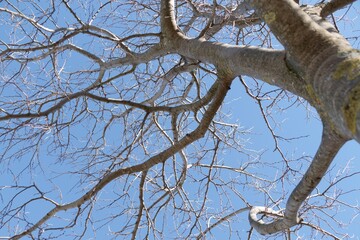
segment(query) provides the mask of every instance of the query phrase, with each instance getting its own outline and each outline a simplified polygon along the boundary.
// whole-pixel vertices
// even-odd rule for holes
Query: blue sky
[[[228,122],[237,124],[246,132],[252,132],[243,136],[244,151],[240,152],[226,148],[216,158],[225,166],[241,166],[247,162],[260,160],[262,164],[258,164],[249,171],[268,179],[274,179],[278,177],[284,164],[278,151],[274,151],[275,143],[261,115],[260,109],[254,99],[248,96],[240,80],[236,79],[222,108],[227,115]],[[61,161],[57,161],[58,156],[63,152],[55,150],[47,152],[51,138],[51,131],[49,130],[42,143],[43,148],[39,150],[32,163],[36,168],[32,171],[25,170],[19,179],[15,177],[26,168],[32,155],[32,151],[9,163],[1,162],[0,187],[0,209],[6,208],[5,201],[13,196],[14,192],[8,187],[16,182],[20,185],[28,186],[35,182],[45,193],[47,197],[56,199],[59,203],[64,203],[74,200],[83,193],[83,189],[89,188],[90,183],[79,184],[79,180],[85,179],[85,175],[69,174],[63,174],[63,172],[80,169],[88,163],[74,160],[74,165],[66,165],[66,158]],[[271,103],[272,99],[262,101],[266,111],[271,111],[271,117],[269,121],[276,134],[291,141],[279,140],[279,146],[286,157],[291,160],[289,164],[301,173],[305,171],[320,142],[321,132],[321,123],[313,109],[305,103],[283,95],[283,99],[275,108],[265,108]],[[341,176],[355,174],[350,178],[346,178],[332,189],[337,193],[341,192],[340,200],[356,206],[358,201],[360,176],[357,172],[360,168],[360,148],[358,143],[351,141],[338,154],[332,165],[331,173],[324,178],[318,188],[320,192],[327,188],[330,182],[340,178]],[[124,181],[136,181],[141,177],[139,173],[126,178],[120,178],[105,188],[98,197],[98,203],[103,203],[107,207],[87,205],[85,209],[85,215],[91,212],[98,225],[102,227],[94,237],[94,231],[90,230],[86,233],[85,239],[103,239],[107,237],[107,231],[119,231],[127,219],[123,217],[116,221],[108,222],[106,218],[132,209],[121,209],[122,205],[128,206],[129,202],[125,202],[120,198],[118,202],[111,204],[113,198],[117,198],[117,191],[125,191]],[[215,239],[246,239],[249,229],[247,218],[247,212],[235,216],[232,222],[227,222],[213,229],[210,235]],[[213,188],[209,194],[211,200],[209,204],[207,224],[211,224],[219,215],[220,209],[216,206],[223,201],[230,201],[234,209],[244,207],[244,203],[235,194],[223,195],[223,191]],[[351,220],[351,224],[344,227],[331,223],[336,231],[345,232],[359,240],[360,233],[359,226],[360,220],[351,209],[345,207],[338,209],[339,219],[345,223]],[[354,6],[338,25],[344,35],[351,37],[360,35],[360,27],[359,14],[360,4],[357,0]],[[251,205],[272,205],[264,193],[245,187],[241,190]],[[35,201],[26,209],[28,218],[35,221],[52,208],[52,204],[42,201],[40,205]],[[77,146],[83,146],[88,137],[87,127],[95,121],[91,119],[87,119],[84,123],[78,124],[73,128],[73,136],[78,139]],[[171,216],[172,209],[159,213],[160,224],[164,225],[165,231],[171,235],[176,225]],[[275,198],[282,194],[277,191],[286,186],[287,197],[301,174],[287,175],[288,181],[283,186],[277,185],[269,186],[274,193]],[[184,188],[190,196],[195,195],[198,189],[192,186],[207,172],[203,170],[199,175],[195,174],[184,184]],[[118,134],[123,131],[120,123],[109,129],[108,142],[116,142]],[[222,171],[221,180],[230,181],[235,178],[240,178],[244,181],[249,181],[246,177],[230,171]],[[23,192],[14,204],[19,204],[26,199],[36,196],[37,190],[33,187]],[[77,64],[83,61],[79,55],[71,54],[69,60],[69,67],[79,68],[88,66]],[[196,148],[189,147],[189,152],[194,158],[189,158],[189,164],[196,164]],[[60,217],[69,218],[77,211],[73,210],[59,215]],[[8,227],[0,227],[0,236],[8,236]],[[137,185],[130,184],[126,190],[130,193],[137,191]],[[305,240],[309,233],[309,228],[304,227],[300,232]],[[47,81],[49,74],[38,75],[38,81]],[[315,196],[311,201],[320,205],[323,199]],[[202,145],[197,145],[205,148],[212,146],[211,139]],[[60,222],[56,217],[48,222],[54,226]],[[248,85],[254,84],[253,79],[243,78]],[[80,220],[74,232],[81,231],[82,224]],[[359,47],[359,40],[351,39],[355,47]],[[262,88],[270,92],[273,88],[264,84]],[[331,231],[330,226],[326,226],[326,222],[321,222],[325,229]],[[70,21],[63,16],[61,24],[65,24]],[[86,40],[81,37],[75,40],[86,44]],[[212,155],[207,155],[204,162],[211,161]],[[31,71],[40,71],[39,67],[32,66]],[[94,104],[92,110],[97,110],[102,108]],[[254,234],[252,239],[261,239],[261,236]],[[340,18],[347,9],[336,14]],[[198,207],[201,203],[196,202],[194,196],[194,206]],[[14,220],[11,227],[16,227],[18,221]],[[275,96],[279,91],[271,93],[269,97]],[[279,203],[279,207],[284,207],[285,201]],[[85,86],[86,82],[85,77],[83,83],[77,87]],[[90,44],[88,45],[96,50],[97,46]],[[143,158],[144,153],[140,152],[139,159]],[[189,171],[196,170],[196,167],[190,167]],[[9,90],[4,95],[11,96]],[[75,102],[68,107],[76,107]],[[173,201],[181,202],[179,197]],[[20,228],[24,227],[23,223],[19,223]],[[103,123],[99,123],[99,128],[103,127]],[[161,166],[157,166],[157,170],[161,171]],[[283,239],[283,235],[279,235],[278,239]],[[110,117],[104,113],[103,118]],[[88,18],[84,12],[84,19]],[[230,213],[232,209],[223,214]],[[159,147],[155,144],[152,148]],[[109,153],[114,149],[108,149]],[[86,155],[82,159],[86,160]]]

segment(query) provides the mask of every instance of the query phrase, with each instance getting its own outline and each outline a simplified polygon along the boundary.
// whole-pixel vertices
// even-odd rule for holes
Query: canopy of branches
[[[357,186],[350,186],[360,172],[347,165],[349,159],[342,159],[342,168],[330,166],[339,150],[350,140],[356,143],[349,155],[359,157],[360,127],[360,62],[359,41],[360,35],[359,2],[352,0],[310,1],[276,0],[103,0],[93,1],[81,0],[19,1],[3,0],[0,4],[0,170],[0,236],[7,238],[62,239],[276,239],[351,238],[356,232],[343,227],[351,223],[360,212],[354,196],[359,193]]]

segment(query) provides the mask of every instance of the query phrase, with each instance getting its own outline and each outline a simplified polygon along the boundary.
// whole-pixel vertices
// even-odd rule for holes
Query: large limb
[[[199,60],[203,62],[214,64],[218,70],[223,71],[232,76],[247,75],[264,81],[272,85],[282,88],[306,99],[311,102],[313,101],[309,96],[305,85],[300,78],[289,69],[285,60],[285,51],[281,50],[268,49],[256,47],[242,46],[237,46],[207,41],[200,39],[191,39],[183,35],[177,26],[174,7],[174,0],[162,0],[161,17],[161,25],[163,40],[163,44],[171,51],[193,59]]]
[[[322,139],[318,150],[311,164],[301,180],[291,194],[287,202],[285,212],[283,216],[273,222],[267,223],[257,218],[257,214],[279,215],[278,213],[269,208],[254,206],[249,213],[249,220],[252,227],[262,234],[270,234],[285,230],[300,223],[302,221],[298,216],[298,210],[302,204],[318,184],[326,172],[336,154],[346,141],[346,140],[335,133],[328,127],[324,126]]]
[[[331,32],[315,21],[307,14],[295,3],[289,0],[254,0],[252,2],[258,13],[266,22],[274,34],[283,45],[287,53],[287,60],[292,69],[305,79],[308,92],[311,97],[316,104],[314,106],[318,111],[322,118],[331,123],[332,129],[347,138],[354,139],[360,143],[360,54],[359,50],[353,49],[345,39],[335,32]]]
[[[315,61],[317,57],[326,57],[329,55],[336,53],[340,50],[347,50],[351,49],[350,44],[343,38],[338,35],[335,36],[319,25],[305,12],[299,7],[299,5],[290,0],[253,0],[252,2],[258,13],[265,21],[270,28],[273,34],[277,37],[293,60],[301,71],[310,71],[307,69],[314,64],[318,64],[320,62]]]

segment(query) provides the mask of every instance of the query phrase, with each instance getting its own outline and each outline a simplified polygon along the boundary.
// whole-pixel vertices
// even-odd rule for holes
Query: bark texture
[[[254,6],[275,35],[284,46],[287,55],[288,63],[305,81],[307,90],[314,102],[314,106],[322,117],[324,121],[329,122],[331,128],[339,134],[349,139],[354,139],[360,143],[360,123],[359,119],[360,115],[359,95],[360,81],[360,55],[358,50],[352,48],[348,42],[336,32],[330,32],[315,21],[295,3],[289,0],[280,0],[264,1],[258,0],[253,2]]]

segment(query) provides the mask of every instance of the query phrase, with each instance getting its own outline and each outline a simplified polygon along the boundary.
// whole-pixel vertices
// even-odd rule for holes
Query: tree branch
[[[321,11],[320,15],[324,18],[333,13],[345,7],[350,4],[354,3],[357,0],[332,0],[325,4]]]
[[[254,0],[253,3],[256,8],[258,13],[265,21],[275,35],[283,45],[296,64],[294,63],[301,71],[311,74],[308,69],[312,66],[318,67],[321,60],[316,59],[320,56],[323,58],[338,52],[340,48],[343,49],[351,49],[350,44],[343,38],[340,45],[338,36],[335,37],[325,29],[320,26],[292,0]]]
[[[207,41],[199,39],[190,39],[180,33],[177,29],[174,12],[174,5],[173,0],[162,0],[162,7],[161,24],[164,37],[171,45],[172,51],[192,59],[197,59],[203,62],[214,64],[219,69],[226,71],[227,75],[237,76],[242,75],[247,75],[264,81],[270,84],[284,89],[302,97],[312,103],[312,99],[309,96],[305,88],[305,84],[299,84],[302,80],[286,65],[285,52],[281,50],[277,50],[254,47],[242,46],[237,46]]]
[[[51,210],[32,226],[26,230],[12,238],[15,240],[30,234],[39,227],[53,217],[56,213],[78,207],[82,205],[93,197],[109,183],[123,175],[130,174],[136,172],[146,171],[157,164],[165,161],[170,157],[198,139],[202,138],[207,131],[209,126],[222,103],[226,95],[230,88],[232,78],[224,76],[223,78],[216,80],[219,82],[216,93],[213,100],[204,114],[202,120],[196,129],[186,135],[172,146],[158,154],[150,158],[146,161],[140,164],[132,166],[127,168],[123,168],[107,174],[94,186],[85,194],[76,200],[67,204],[62,205],[58,205]]]
[[[344,144],[346,140],[336,134],[329,127],[325,126],[324,127],[322,139],[318,150],[311,164],[301,180],[291,194],[287,202],[284,216],[273,222],[267,223],[257,218],[257,214],[280,214],[269,208],[254,206],[249,213],[249,219],[251,226],[255,228],[260,234],[271,234],[288,229],[298,224],[303,220],[298,217],[298,210],[302,204],[321,180],[338,151]]]

